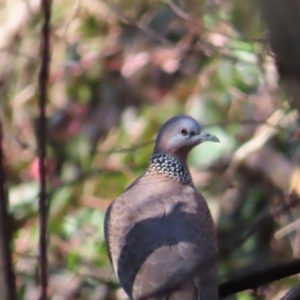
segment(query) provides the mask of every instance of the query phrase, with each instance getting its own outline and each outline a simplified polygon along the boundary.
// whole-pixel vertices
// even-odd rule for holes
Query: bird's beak
[[[201,143],[208,141],[215,142],[220,142],[220,141],[217,137],[202,130],[198,136],[197,135],[200,144]]]

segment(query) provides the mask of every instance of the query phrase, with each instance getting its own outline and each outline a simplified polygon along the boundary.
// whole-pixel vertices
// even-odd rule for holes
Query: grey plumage
[[[193,279],[183,283],[180,289],[162,298],[155,298],[155,300],[218,300],[217,245],[215,227],[212,218],[205,200],[194,187],[186,161],[189,151],[195,146],[206,141],[218,142],[217,138],[203,131],[197,121],[188,116],[178,116],[172,118],[163,125],[157,137],[154,150],[147,169],[144,174],[131,184],[124,193],[117,197],[107,210],[105,220],[105,235],[109,257],[115,272],[122,286],[130,299],[137,299],[159,287],[171,277],[192,265],[203,261],[203,266]]]

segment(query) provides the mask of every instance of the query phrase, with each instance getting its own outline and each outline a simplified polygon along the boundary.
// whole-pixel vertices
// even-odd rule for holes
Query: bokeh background
[[[189,157],[192,176],[196,186],[206,198],[218,227],[220,250],[220,282],[256,270],[263,270],[273,263],[287,261],[300,255],[299,240],[299,207],[289,204],[300,191],[299,148],[299,120],[297,102],[286,88],[285,75],[292,74],[275,59],[277,41],[272,34],[272,22],[267,9],[250,0],[130,1],[102,0],[53,0],[52,5],[52,55],[47,113],[48,117],[48,190],[51,203],[49,219],[49,243],[50,295],[54,300],[76,299],[105,300],[126,299],[110,267],[104,244],[103,229],[104,213],[110,202],[145,170],[153,147],[153,141],[160,126],[170,117],[179,114],[188,114],[195,118],[211,133],[219,137],[221,144],[207,143],[196,148]],[[36,134],[38,113],[37,80],[40,65],[39,48],[42,19],[38,0],[1,0],[0,8],[0,116],[4,132],[5,165],[14,238],[14,252],[13,257],[17,278],[19,299],[38,299],[38,201],[39,185]],[[262,287],[255,292],[246,291],[227,299],[279,299],[298,281],[296,276]],[[288,46],[285,41],[279,54],[285,55]],[[282,72],[283,86],[279,85],[279,77],[276,67]],[[292,21],[296,24],[297,16],[293,15]],[[271,28],[271,36],[267,29],[266,24]],[[294,57],[288,55],[292,65]]]

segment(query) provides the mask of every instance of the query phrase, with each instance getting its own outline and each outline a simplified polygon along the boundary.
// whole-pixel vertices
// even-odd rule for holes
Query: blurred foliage
[[[145,170],[152,150],[154,137],[162,123],[172,116],[178,114],[191,114],[222,141],[220,145],[206,143],[192,151],[189,161],[196,187],[205,195],[218,227],[220,244],[220,281],[255,270],[263,269],[273,262],[280,262],[299,255],[299,233],[286,225],[298,220],[299,208],[291,209],[276,218],[264,218],[251,236],[242,243],[235,242],[251,228],[259,216],[266,216],[277,207],[286,202],[291,191],[299,192],[299,119],[277,83],[277,76],[272,55],[267,47],[265,30],[257,8],[251,0],[204,1],[133,1],[57,0],[52,2],[52,56],[49,91],[48,118],[48,185],[51,204],[49,223],[49,235],[50,293],[53,299],[124,299],[125,295],[113,274],[108,261],[103,238],[103,221],[106,208],[131,182]],[[5,133],[4,145],[11,212],[14,227],[15,263],[20,299],[38,299],[37,277],[38,225],[37,207],[38,193],[38,165],[35,135],[38,115],[37,106],[37,76],[40,64],[38,47],[41,22],[38,0],[2,0],[0,14],[0,117]],[[262,288],[255,295],[244,292],[229,299],[279,299],[294,282],[292,278]]]

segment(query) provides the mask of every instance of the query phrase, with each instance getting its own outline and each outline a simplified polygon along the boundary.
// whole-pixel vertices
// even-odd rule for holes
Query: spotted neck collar
[[[153,175],[158,174],[170,179],[173,180],[177,181],[185,185],[189,185],[191,186],[193,185],[191,177],[189,173],[182,164],[177,158],[169,155],[160,153],[157,153],[152,155],[150,162],[145,174],[148,175],[155,174]]]

